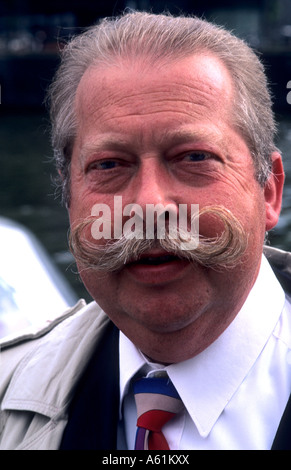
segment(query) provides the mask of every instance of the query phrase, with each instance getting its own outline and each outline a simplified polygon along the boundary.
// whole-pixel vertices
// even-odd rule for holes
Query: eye
[[[106,161],[100,162],[99,166],[98,164],[99,169],[103,170],[107,170],[115,168],[118,164],[117,162],[112,160],[110,160]]]
[[[211,156],[212,155],[207,152],[198,151],[194,151],[184,155],[183,160],[185,161],[194,162],[198,162],[203,161],[211,157]]]
[[[101,171],[114,169],[120,165],[116,160],[104,160],[102,161],[96,161],[90,164],[88,168],[89,172],[91,170],[97,170]]]

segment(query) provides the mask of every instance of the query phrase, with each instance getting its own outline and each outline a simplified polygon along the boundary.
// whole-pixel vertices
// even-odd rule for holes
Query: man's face
[[[78,131],[73,150],[71,170],[71,194],[70,219],[72,224],[90,215],[92,207],[97,203],[107,204],[113,210],[114,195],[122,196],[123,206],[133,203],[145,209],[147,204],[188,204],[199,204],[200,208],[211,205],[222,205],[233,212],[250,236],[247,249],[240,263],[233,270],[217,271],[180,260],[151,264],[140,262],[133,265],[125,265],[121,271],[106,274],[80,269],[81,276],[89,292],[119,328],[149,356],[162,362],[175,362],[191,357],[209,344],[228,326],[242,305],[257,275],[266,225],[264,191],[255,180],[253,162],[245,140],[233,129],[233,110],[234,92],[231,78],[226,68],[211,55],[196,55],[158,69],[124,62],[107,68],[90,67],[85,73],[78,88],[76,103],[78,123]],[[222,227],[215,218],[205,216],[200,225],[202,235],[216,236]],[[164,254],[160,249],[145,254],[152,257]]]

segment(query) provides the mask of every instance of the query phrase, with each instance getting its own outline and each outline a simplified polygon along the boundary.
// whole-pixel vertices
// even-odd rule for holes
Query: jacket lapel
[[[268,246],[264,246],[264,253],[286,294],[290,296],[291,294],[291,252],[286,252],[277,248],[270,247]]]
[[[108,448],[115,445],[116,427],[112,428],[111,423],[112,419],[118,420],[119,382],[119,332],[96,304],[93,302],[65,320],[48,334],[25,344],[32,345],[18,365],[8,386],[5,379],[3,387],[3,400],[0,420],[5,426],[2,434],[1,449],[59,449],[64,430],[67,426],[68,409],[73,417],[73,407],[83,391],[84,410],[75,406],[77,413],[79,409],[81,428],[78,420],[74,419],[81,431],[75,439],[78,444],[76,448],[85,447],[87,440],[85,430],[91,440],[96,436],[93,449],[100,445]],[[9,364],[9,349],[6,350],[6,363]],[[89,381],[85,390],[86,373]],[[96,426],[96,434],[90,431]],[[15,424],[17,412],[18,425]]]
[[[290,396],[279,426],[271,450],[291,450],[291,396]]]
[[[264,253],[272,267],[275,273],[286,293],[289,295],[291,294],[291,254],[282,250],[265,246],[264,249]],[[272,450],[291,450],[291,394],[289,400],[282,417],[272,446]]]
[[[74,397],[71,403],[69,411],[69,419],[63,437],[60,448],[62,450],[70,450],[74,449],[83,450],[94,450],[98,449],[107,450],[112,450],[116,449],[117,441],[117,433],[119,406],[119,333],[116,327],[109,321],[107,328],[75,390]]]

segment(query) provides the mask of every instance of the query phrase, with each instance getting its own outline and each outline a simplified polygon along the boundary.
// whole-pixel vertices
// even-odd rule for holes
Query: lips
[[[128,273],[139,283],[155,285],[168,283],[180,277],[182,273],[189,264],[188,260],[183,260],[174,254],[165,252],[148,252],[150,253],[145,253],[136,261],[129,263],[125,268]]]
[[[162,255],[144,255],[139,258],[140,259],[135,262],[135,264],[142,264],[152,266],[157,266],[162,264],[171,262],[176,261],[179,259],[177,256],[170,254],[164,254]]]

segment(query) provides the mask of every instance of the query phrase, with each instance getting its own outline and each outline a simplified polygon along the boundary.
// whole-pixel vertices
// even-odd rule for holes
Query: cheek
[[[240,223],[247,234],[249,234],[250,246],[254,243],[262,244],[265,236],[265,202],[262,188],[255,182],[248,184],[247,191],[243,191],[234,184],[225,184],[226,180],[218,184],[209,189],[207,196],[201,194],[199,210],[202,213],[199,220],[199,230],[201,235],[208,237],[214,237],[222,233],[224,229],[224,225],[217,215],[203,214],[203,209],[207,206],[222,206],[230,211]]]
[[[114,274],[108,274],[102,273],[101,275],[89,270],[82,270],[81,268],[79,274],[87,290],[91,296],[106,313],[111,317],[113,321],[116,321],[116,314],[118,313],[120,306],[120,297],[125,290],[124,295],[131,299],[134,297],[133,293],[128,291],[118,277]]]
[[[70,222],[80,221],[80,219],[90,216],[93,208],[97,203],[103,204],[106,203],[111,203],[103,197],[95,192],[91,191],[86,182],[85,178],[80,174],[81,172],[72,169],[71,176],[71,198],[69,210],[69,214]]]

